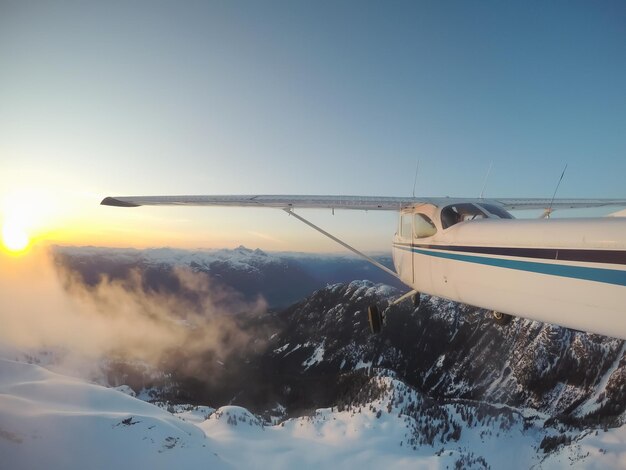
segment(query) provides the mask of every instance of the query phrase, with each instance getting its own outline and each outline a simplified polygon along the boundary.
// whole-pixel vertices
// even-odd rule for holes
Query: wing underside
[[[545,209],[549,207],[553,209],[586,208],[609,206],[626,206],[626,199],[555,199],[555,200],[535,198],[491,198],[487,199],[471,198],[430,198],[355,196],[302,195],[191,195],[187,196],[138,196],[106,197],[100,204],[121,207],[132,207],[152,205],[197,206],[265,207],[285,209],[300,208],[350,209],[355,210],[386,210],[397,211],[404,208],[420,204],[432,204],[439,206],[460,202],[496,204],[508,210]]]

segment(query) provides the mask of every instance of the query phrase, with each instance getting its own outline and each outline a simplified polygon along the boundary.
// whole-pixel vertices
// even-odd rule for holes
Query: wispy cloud
[[[171,273],[178,286],[177,292],[146,289],[147,277],[140,269],[134,269],[122,279],[101,278],[95,285],[89,286],[76,273],[51,257],[47,251],[35,250],[25,259],[3,259],[0,275],[0,338],[2,345],[24,350],[62,350],[68,355],[68,359],[76,364],[93,364],[103,357],[121,357],[154,365],[173,354],[182,352],[186,360],[180,367],[210,375],[212,365],[202,362],[207,355],[223,360],[233,353],[243,351],[253,343],[258,347],[264,335],[240,326],[239,313],[258,315],[266,311],[266,303],[260,298],[252,302],[245,301],[237,292],[213,284],[205,274],[182,268],[175,268]]]
[[[273,236],[266,233],[254,231],[248,231],[247,233],[256,237],[269,241],[280,244],[285,244],[285,241],[279,238]]]

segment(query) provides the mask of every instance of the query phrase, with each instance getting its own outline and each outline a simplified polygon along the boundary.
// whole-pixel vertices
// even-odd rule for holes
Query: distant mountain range
[[[293,304],[312,292],[329,284],[348,282],[357,279],[366,279],[402,288],[403,284],[393,277],[359,258],[351,256],[298,253],[267,253],[258,249],[254,250],[241,246],[235,249],[205,250],[193,251],[167,248],[142,250],[87,247],[55,247],[55,258],[58,265],[78,273],[87,285],[95,286],[103,275],[113,279],[124,279],[132,269],[141,269],[147,289],[165,289],[176,291],[177,285],[172,274],[172,267],[185,267],[208,274],[212,281],[233,288],[249,300],[261,295],[273,310]],[[374,255],[375,259],[387,266],[392,267],[391,255]]]
[[[75,274],[86,286],[95,287],[106,277],[123,281],[131,271],[139,272],[146,293],[165,289],[174,295],[186,295],[177,284],[176,269],[181,267],[196,272],[251,299],[260,296],[267,298],[270,309],[265,315],[237,313],[238,327],[257,336],[259,342],[223,357],[213,352],[192,359],[183,345],[152,368],[118,358],[105,361],[106,386],[128,385],[141,398],[175,408],[182,405],[245,406],[263,422],[286,426],[293,432],[299,422],[312,432],[329,432],[324,420],[340,420],[341,426],[358,428],[381,418],[393,421],[395,445],[414,449],[415,455],[435,455],[458,468],[499,468],[511,455],[492,450],[502,438],[511,445],[529,446],[522,459],[524,468],[537,463],[591,465],[592,461],[617,468],[606,452],[626,453],[626,343],[620,340],[588,334],[519,318],[505,326],[496,325],[486,311],[425,295],[418,310],[408,302],[388,308],[385,330],[375,337],[369,334],[365,312],[370,303],[384,307],[403,292],[397,284],[390,286],[388,276],[351,257],[266,253],[241,247],[237,249],[190,252],[182,250],[124,250],[93,248],[57,248],[54,255],[58,270]],[[608,430],[622,444],[607,450],[589,439]],[[180,366],[190,362],[204,365],[194,370]],[[383,263],[390,264],[390,257],[378,256]],[[229,422],[240,419],[234,410]],[[355,418],[363,412],[374,418]],[[451,450],[455,459],[444,457]]]

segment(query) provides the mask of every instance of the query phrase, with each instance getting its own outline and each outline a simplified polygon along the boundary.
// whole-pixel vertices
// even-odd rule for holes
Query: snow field
[[[427,469],[463,467],[470,468],[626,468],[626,427],[571,434],[573,443],[546,455],[538,448],[545,435],[558,435],[555,429],[544,429],[545,416],[535,412],[460,400],[438,404],[389,375],[373,377],[357,403],[317,410],[310,416],[293,418],[271,427],[246,409],[236,406],[225,406],[215,410],[209,407],[163,405],[172,412],[132,397],[127,388],[110,389],[53,373],[41,367],[7,360],[0,360],[0,467],[15,469],[46,468],[54,469],[219,468],[265,469],[353,468]]]

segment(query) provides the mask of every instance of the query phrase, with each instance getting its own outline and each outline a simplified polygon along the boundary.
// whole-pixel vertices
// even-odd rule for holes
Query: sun
[[[10,190],[1,195],[0,203],[1,251],[15,255],[21,255],[27,252],[36,241],[40,240],[52,221],[55,196],[41,189],[21,188]]]
[[[14,253],[18,253],[27,249],[30,243],[30,240],[28,234],[25,229],[18,224],[10,221],[5,221],[2,230],[2,241],[7,250]]]

